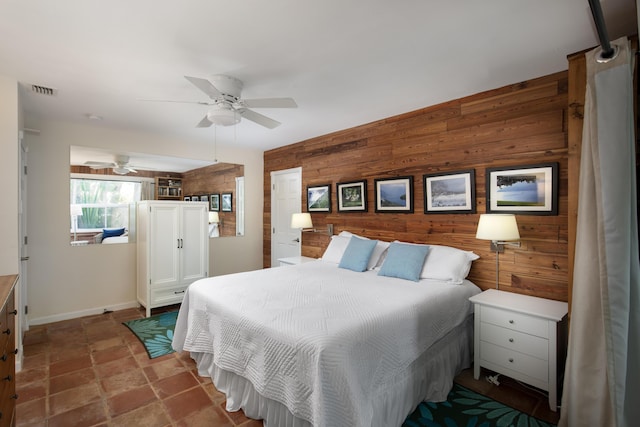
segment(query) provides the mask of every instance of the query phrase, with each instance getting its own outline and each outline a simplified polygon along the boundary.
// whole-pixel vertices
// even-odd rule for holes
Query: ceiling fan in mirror
[[[212,125],[223,126],[236,125],[243,118],[270,129],[277,128],[281,123],[271,118],[252,110],[252,108],[297,108],[296,102],[291,98],[276,98],[242,99],[241,94],[243,84],[241,80],[225,75],[215,75],[209,80],[196,77],[185,76],[185,78],[209,97],[211,101],[188,101],[143,99],[143,101],[190,103],[210,106],[209,110],[202,120],[198,123],[196,127],[208,127]]]
[[[114,162],[100,162],[88,161],[83,164],[93,169],[106,169],[111,168],[113,172],[119,175],[126,175],[129,173],[137,173],[136,166],[129,165],[129,156],[123,155],[116,155]]]

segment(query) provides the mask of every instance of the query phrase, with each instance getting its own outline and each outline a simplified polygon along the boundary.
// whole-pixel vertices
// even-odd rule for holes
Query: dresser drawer
[[[547,339],[506,328],[483,322],[481,323],[480,340],[485,341],[515,351],[533,356],[540,359],[548,360],[549,343]]]
[[[487,306],[481,306],[481,321],[503,327],[544,338],[548,338],[548,321],[546,320],[519,313]]]
[[[181,285],[181,286],[162,288],[151,288],[151,305],[154,306],[161,304],[168,305],[182,302],[185,293],[188,285]]]
[[[480,357],[481,361],[496,365],[525,375],[536,379],[548,384],[549,378],[548,372],[549,365],[547,360],[540,359],[483,341],[480,342]]]

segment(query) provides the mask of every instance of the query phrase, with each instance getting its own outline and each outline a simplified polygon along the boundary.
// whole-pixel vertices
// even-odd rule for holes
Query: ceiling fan
[[[256,112],[250,108],[297,108],[296,102],[291,98],[241,99],[241,92],[244,84],[238,79],[224,75],[215,75],[209,80],[195,77],[185,76],[185,78],[209,97],[212,101],[182,101],[160,100],[148,100],[151,101],[191,103],[210,106],[211,107],[203,119],[198,123],[196,127],[208,127],[212,125],[227,126],[234,125],[240,122],[241,118],[245,118],[262,126],[273,129],[282,123]]]
[[[113,172],[119,175],[125,175],[129,173],[137,173],[137,170],[133,166],[129,165],[129,156],[121,155],[117,155],[114,162],[109,163],[107,162],[98,162],[88,161],[83,163],[93,169],[103,169],[112,168]]]

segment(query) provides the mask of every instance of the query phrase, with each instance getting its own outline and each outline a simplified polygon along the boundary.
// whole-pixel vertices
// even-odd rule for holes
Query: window
[[[71,216],[71,231],[83,232],[100,231],[105,228],[129,228],[129,216],[130,206],[141,199],[141,183],[132,181],[79,178],[70,178],[70,196],[71,212],[77,212]]]

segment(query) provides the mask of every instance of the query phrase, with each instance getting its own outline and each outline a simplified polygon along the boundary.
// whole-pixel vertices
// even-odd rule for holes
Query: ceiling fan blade
[[[268,117],[256,112],[246,108],[241,108],[237,110],[242,117],[268,128],[271,129],[278,127],[281,123]]]
[[[207,116],[205,115],[203,119],[196,125],[196,127],[201,128],[206,127],[210,127],[213,123],[209,120]]]
[[[209,81],[205,79],[187,76],[184,77],[202,91],[206,94],[212,99],[220,98],[222,95],[218,89]]]
[[[143,99],[139,98],[136,100],[140,101],[149,102],[163,102],[178,103],[195,104],[211,106],[209,105],[215,105],[215,102],[197,101],[188,101],[174,100],[152,99]]]
[[[133,173],[137,173],[138,171],[133,168],[129,167],[125,168],[129,170],[129,172]]]
[[[243,105],[248,108],[297,108],[296,102],[291,98],[264,98],[260,99],[247,99],[242,101]]]

